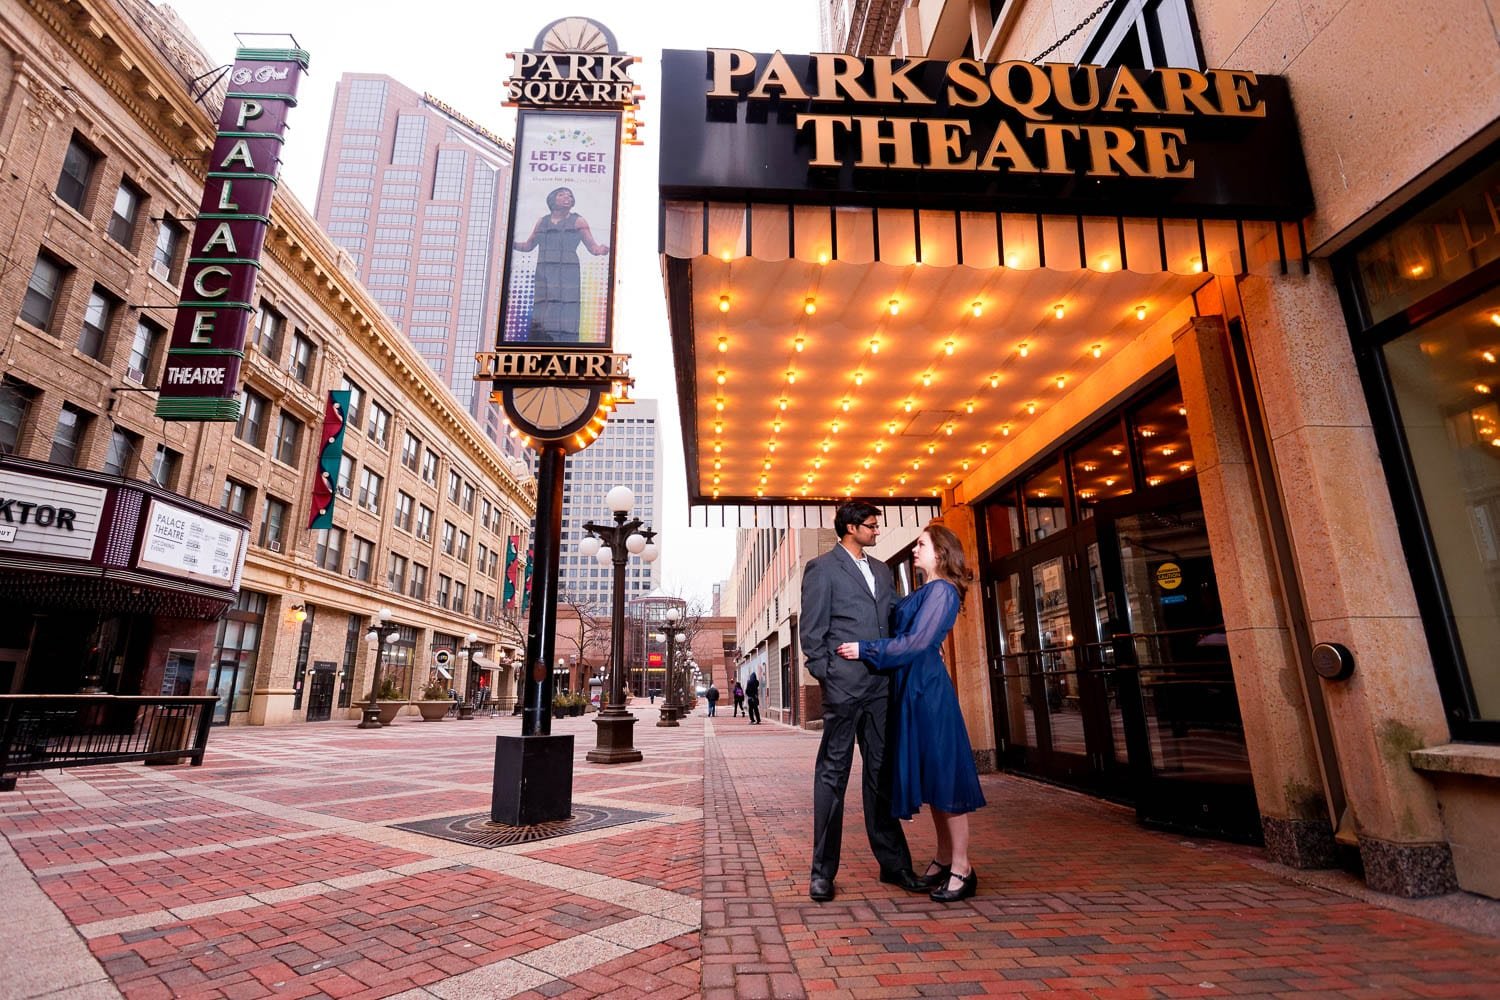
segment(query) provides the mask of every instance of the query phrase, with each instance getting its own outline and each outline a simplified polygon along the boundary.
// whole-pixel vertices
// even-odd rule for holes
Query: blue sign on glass
[[[1162,605],[1173,605],[1186,603],[1188,599],[1187,595],[1176,594],[1178,595],[1166,595],[1161,598]]]

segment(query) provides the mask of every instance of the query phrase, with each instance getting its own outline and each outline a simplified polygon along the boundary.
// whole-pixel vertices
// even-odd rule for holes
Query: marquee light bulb
[[[1135,313],[1137,320],[1145,320],[1147,313],[1147,308],[1145,304],[1140,304],[1135,307]]]
[[[782,422],[779,420],[775,420],[772,425],[774,433],[779,433],[782,427]]]
[[[823,462],[822,458],[816,457],[815,458],[813,463],[814,469],[821,469]]]
[[[971,312],[974,318],[982,317],[983,305],[981,301],[977,300],[971,304]]]
[[[1094,344],[1091,348],[1091,353],[1094,358],[1097,359],[1101,358],[1103,349],[1101,344]]]
[[[727,381],[727,373],[723,370],[719,370],[716,374],[716,383],[719,385],[724,385]]]
[[[1002,436],[1009,436],[1011,432],[1011,425],[1007,423],[1008,424],[1003,425],[1001,429]]]
[[[1028,343],[1023,342],[1018,346],[1017,350],[1020,357],[1025,358],[1029,356],[1030,349]]]
[[[1065,304],[1060,302],[1053,305],[1053,312],[1056,319],[1060,320],[1064,318],[1065,312]]]
[[[718,349],[720,353],[726,353],[728,349],[728,341],[726,337],[720,337],[718,340]]]
[[[843,412],[849,412],[851,406],[851,402],[847,397],[841,401],[841,408]]]
[[[1203,263],[1200,257],[1195,255],[1189,259],[1190,268],[1193,273],[1201,273],[1203,270]]]
[[[777,447],[777,443],[774,439],[769,441],[768,442],[767,447],[769,452],[774,453]]]
[[[727,263],[732,260],[732,252],[726,248],[721,254],[721,260]]]
[[[901,485],[905,485],[907,482],[907,477],[903,472],[898,478],[898,480]]]
[[[771,469],[772,465],[771,460],[767,459],[763,461],[763,469],[767,471]]]
[[[975,403],[971,400],[965,403],[965,409],[967,414],[973,414],[975,407]]]
[[[722,434],[723,430],[723,425],[722,421],[716,421],[714,425],[715,433],[718,434]]]
[[[912,412],[913,408],[913,401],[910,399],[905,400],[903,405],[904,411],[908,413]]]
[[[864,469],[868,471],[872,465],[872,461],[867,458],[862,463]]]
[[[889,315],[894,316],[898,315],[900,310],[900,301],[894,298],[888,301],[888,309]]]
[[[1055,380],[1057,388],[1062,389],[1065,387],[1066,380],[1066,376],[1062,375],[1058,375]]]
[[[713,446],[713,450],[715,454],[720,454],[722,451],[722,445],[719,441],[715,441]]]
[[[1495,312],[1491,312],[1489,316],[1491,322],[1496,326],[1500,326],[1500,310]]]
[[[763,474],[760,478],[760,483],[762,486],[766,485],[768,481],[768,477]]]
[[[788,401],[784,396],[778,400],[778,406],[780,410],[784,412],[788,407]]]
[[[913,472],[920,470],[921,463],[920,460],[913,460],[912,465]]]
[[[837,434],[840,428],[840,422],[836,420],[831,423],[831,429],[832,433]]]
[[[765,491],[763,487],[757,487],[756,493],[758,498],[763,498],[765,494]]]
[[[877,440],[874,444],[874,449],[877,454],[882,453],[884,445],[882,441]]]
[[[921,376],[924,387],[930,387],[932,382],[932,374],[929,372],[924,372],[922,376]]]
[[[830,257],[828,251],[824,251],[819,253],[818,262],[821,265],[826,265],[829,261]]]
[[[854,374],[854,381],[856,386],[862,386],[864,378],[864,374],[861,370]]]
[[[1486,350],[1482,354],[1482,358],[1489,363],[1496,363],[1497,358],[1494,352]]]
[[[797,373],[793,370],[789,370],[786,373],[787,384],[792,385],[796,383]]]
[[[970,467],[970,461],[966,459],[961,461],[961,467],[964,471],[968,471]]]
[[[721,481],[721,476],[715,475],[712,480],[715,485],[718,485]]]
[[[804,312],[808,315],[813,315],[816,311],[817,306],[814,297],[806,297],[804,305]]]
[[[927,446],[927,451],[929,455],[935,454],[935,444],[929,443]]]
[[[989,448],[988,443],[981,443],[979,450],[982,455],[987,455]]]
[[[821,448],[823,453],[827,454],[831,448],[831,444],[825,439],[821,444]]]
[[[895,435],[897,425],[895,421],[890,421],[887,425],[888,434]]]
[[[954,429],[954,424],[950,422],[945,428],[945,432],[947,436],[952,436]]]
[[[721,295],[719,299],[719,310],[722,312],[728,312],[730,307],[730,299],[728,295]]]
[[[717,471],[722,469],[722,460],[716,458],[713,463],[713,468]]]
[[[1026,408],[1029,415],[1034,415],[1037,408],[1037,403],[1033,401],[1027,403]]]
[[[794,348],[795,352],[799,353],[803,352],[805,344],[804,338],[800,336],[794,339]]]
[[[725,406],[724,400],[721,398],[715,399],[715,407],[716,411],[721,412],[724,410]]]
[[[873,355],[879,353],[880,346],[880,342],[878,338],[872,338],[869,343],[870,353]]]
[[[944,349],[946,355],[950,356],[954,354],[956,347],[955,341],[949,340],[945,344]]]

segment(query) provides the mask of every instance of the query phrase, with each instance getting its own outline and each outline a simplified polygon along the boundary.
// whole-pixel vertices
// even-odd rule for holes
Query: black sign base
[[[574,740],[572,735],[497,736],[492,803],[490,815],[491,822],[515,826],[526,826],[569,819],[572,810],[571,797]]]

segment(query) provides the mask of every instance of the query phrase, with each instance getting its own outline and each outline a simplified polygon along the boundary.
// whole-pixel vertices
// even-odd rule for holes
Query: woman
[[[969,836],[967,814],[985,804],[957,697],[942,660],[941,645],[952,628],[972,573],[967,567],[960,543],[952,531],[934,522],[920,534],[914,549],[914,565],[925,582],[895,607],[893,638],[841,643],[836,652],[848,659],[862,659],[878,670],[897,672],[896,734],[893,767],[892,812],[900,819],[911,819],[925,802],[932,807],[937,844],[935,857],[922,879],[934,901],[954,903],[977,893],[977,877],[968,855]]]
[[[592,255],[607,255],[609,247],[594,240],[588,222],[572,211],[576,199],[570,188],[560,187],[545,196],[549,212],[538,220],[528,238],[512,245],[516,252],[528,252],[540,246],[535,268],[533,304],[528,335],[530,340],[563,343],[579,342],[580,299],[580,268],[577,250],[580,241]]]
[[[733,716],[737,717],[740,713],[744,706],[744,690],[742,685],[737,681],[734,686],[733,691]]]

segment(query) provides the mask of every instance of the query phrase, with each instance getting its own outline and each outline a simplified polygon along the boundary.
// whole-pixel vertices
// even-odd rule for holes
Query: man
[[[706,714],[710,717],[715,717],[716,704],[720,697],[720,693],[716,686],[711,684],[707,690],[706,694],[706,698],[708,709]]]
[[[760,695],[760,682],[756,672],[752,671],[745,685],[745,695],[749,724],[761,724],[761,718],[759,709]]]
[[[880,867],[880,880],[914,892],[927,891],[911,869],[910,853],[898,820],[892,816],[884,760],[892,677],[874,672],[863,661],[841,659],[835,651],[842,642],[888,637],[895,596],[891,570],[881,562],[866,556],[865,549],[875,543],[880,531],[878,507],[855,500],[839,506],[833,523],[840,540],[832,550],[810,561],[804,573],[801,596],[802,651],[808,671],[819,682],[822,692],[823,732],[816,763],[814,793],[814,843],[808,897],[819,902],[833,900],[840,858],[845,794],[857,741],[862,757],[862,801],[868,840]]]

